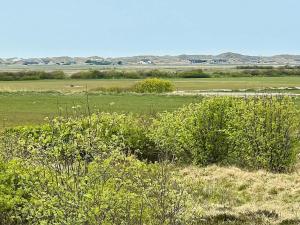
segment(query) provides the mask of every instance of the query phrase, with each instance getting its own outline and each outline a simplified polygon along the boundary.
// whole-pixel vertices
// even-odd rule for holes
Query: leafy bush
[[[32,186],[36,177],[29,174],[34,175],[33,169],[30,171],[23,167],[19,160],[13,160],[8,163],[4,163],[1,159],[0,161],[0,224],[10,225],[17,224],[22,224],[24,214],[22,212],[23,209],[30,200],[31,196]]]
[[[0,194],[0,202],[6,203],[0,210],[1,221],[7,221],[7,224],[119,224],[129,220],[134,224],[182,224],[181,216],[185,208],[185,202],[181,188],[176,179],[175,173],[168,163],[150,164],[137,160],[132,154],[136,155],[140,158],[151,159],[154,146],[146,136],[147,131],[145,122],[130,115],[101,113],[82,118],[70,119],[57,118],[44,125],[35,127],[21,127],[7,130],[3,136],[0,152],[4,160],[0,164]],[[18,177],[22,178],[21,184],[17,183]],[[13,172],[9,170],[12,166],[16,168]],[[16,166],[13,161],[19,162]],[[16,170],[19,165],[21,170]],[[26,191],[24,196],[22,190]],[[12,199],[7,201],[7,197]]]
[[[147,164],[136,159],[130,155],[134,153],[141,158],[151,158],[151,152],[146,149],[153,150],[151,144],[145,135],[146,129],[143,121],[135,119],[132,115],[123,115],[102,113],[83,118],[69,119],[57,118],[44,125],[35,127],[22,127],[7,130],[3,137],[0,148],[4,160],[0,164],[0,202],[1,206],[0,215],[0,221],[6,224],[119,224],[129,220],[134,224],[183,224],[181,216],[185,209],[183,193],[170,166],[166,163],[158,164]]]
[[[64,168],[64,164],[57,161],[55,165],[47,164],[41,164],[35,161],[20,159],[3,163],[0,172],[0,182],[1,187],[0,194],[0,216],[1,224],[66,224],[70,225],[77,224],[121,224],[128,220],[135,224],[182,224],[182,215],[185,209],[185,198],[180,186],[175,179],[175,172],[168,164],[146,164],[131,157],[127,157],[117,151],[113,151],[107,157],[99,157],[89,164],[85,164],[84,161],[75,160],[70,168]]]
[[[169,157],[175,157],[179,160],[185,162],[193,162],[200,165],[207,165],[213,163],[236,165],[243,167],[254,169],[262,168],[277,172],[282,172],[291,169],[295,162],[297,153],[296,142],[297,144],[297,132],[299,128],[299,114],[293,102],[290,98],[268,97],[256,97],[244,99],[242,98],[220,97],[218,98],[211,98],[204,100],[200,103],[191,105],[174,112],[161,114],[159,118],[154,121],[152,129],[149,129],[149,136],[156,144],[161,151],[165,151]]]
[[[237,110],[231,112],[230,120],[228,124],[227,134],[229,143],[231,143],[228,158],[228,163],[255,169],[260,168],[264,168],[276,172],[283,172],[288,170],[295,164],[298,152],[297,145],[297,137],[299,126],[299,112],[296,108],[294,103],[289,97],[264,97],[261,99],[253,98],[247,99],[243,101],[239,101]]]
[[[10,146],[5,146],[6,158],[11,155],[23,158],[31,156],[33,151],[35,156],[42,160],[53,158],[54,161],[67,159],[71,161],[78,157],[82,157],[91,160],[97,156],[104,154],[107,149],[113,149],[117,148],[122,152],[128,155],[135,154],[144,159],[154,159],[155,155],[152,156],[151,150],[154,146],[146,136],[147,130],[146,122],[141,119],[137,119],[133,115],[101,113],[85,117],[74,119],[55,118],[44,125],[36,127],[24,127],[8,129],[5,134],[5,138],[4,143],[10,143]]]
[[[135,92],[142,93],[159,93],[170,92],[174,90],[174,87],[170,81],[163,80],[155,78],[150,78],[152,79],[146,79],[137,83],[134,87],[133,89]]]

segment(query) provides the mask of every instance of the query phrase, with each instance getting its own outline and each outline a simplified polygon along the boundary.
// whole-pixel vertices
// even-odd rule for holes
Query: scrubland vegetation
[[[146,69],[148,70],[138,69],[135,70],[121,69],[89,70],[72,73],[69,77],[64,71],[55,71],[51,72],[39,71],[30,71],[8,72],[0,72],[0,81],[27,80],[35,80],[58,79],[134,79],[157,78],[205,78],[228,77],[272,77],[295,76],[300,76],[300,67],[288,67],[290,66],[283,67],[261,66],[239,66],[235,69],[196,69],[187,69],[183,70],[178,68],[174,70]]]
[[[219,71],[212,69],[204,70],[200,69],[184,70],[169,71],[163,70],[153,70],[145,71],[141,70],[133,71],[120,71],[116,70],[98,71],[94,70],[90,71],[85,71],[76,73],[70,76],[73,79],[118,79],[122,78],[129,79],[142,79],[151,77],[162,78],[205,78],[228,77],[273,77],[296,76],[300,76],[300,68],[296,67],[280,67],[276,68],[272,67],[256,66],[241,66],[236,69],[226,69]]]
[[[161,224],[282,224],[300,224],[299,207],[299,176],[297,172],[299,145],[299,111],[290,97],[266,97],[243,98],[227,97],[205,98],[199,103],[189,105],[172,112],[165,112],[155,116],[112,113],[101,113],[93,114],[88,110],[85,116],[75,114],[70,118],[59,117],[45,121],[45,125],[10,128],[4,131],[1,138],[0,189],[0,221],[4,224]]]
[[[283,68],[241,67],[232,70],[220,71],[197,70],[171,71],[164,70],[126,71],[111,70],[107,71],[86,71],[67,76],[62,72],[33,72],[7,73],[3,76],[6,89],[0,94],[0,116],[4,119],[0,135],[0,224],[10,225],[29,224],[89,225],[100,224],[161,224],[240,225],[244,224],[289,225],[300,225],[300,181],[299,173],[300,123],[299,100],[287,96],[227,97],[169,96],[168,92],[184,90],[208,90],[212,88],[243,88],[242,81],[255,90],[261,87],[292,87],[296,90],[299,85],[297,68]],[[51,81],[23,81],[32,79],[59,79]],[[12,83],[16,89],[9,89]],[[27,126],[14,126],[27,123]],[[277,78],[266,77],[283,76]]]

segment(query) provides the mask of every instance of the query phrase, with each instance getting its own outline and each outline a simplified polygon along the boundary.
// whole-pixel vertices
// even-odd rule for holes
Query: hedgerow
[[[62,71],[45,72],[43,71],[22,71],[18,72],[0,72],[0,80],[3,81],[7,81],[26,80],[36,80],[55,79],[65,79],[67,78],[64,72]]]

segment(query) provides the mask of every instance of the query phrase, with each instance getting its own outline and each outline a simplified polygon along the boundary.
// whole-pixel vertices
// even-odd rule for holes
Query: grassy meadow
[[[99,80],[47,80],[25,81],[0,81],[0,127],[30,124],[38,124],[44,121],[44,117],[51,117],[60,113],[63,115],[74,113],[72,107],[80,105],[81,109],[76,109],[84,113],[86,112],[87,99],[83,92],[87,91],[91,93],[89,97],[89,104],[93,112],[99,111],[112,112],[129,112],[143,114],[151,114],[167,110],[173,110],[190,103],[200,101],[199,97],[187,96],[140,95],[130,94],[116,94],[110,93],[102,94],[96,93],[97,89],[102,88],[128,88],[134,85],[139,80],[127,79],[123,79],[109,80],[105,79]],[[179,91],[189,91],[198,90],[205,91],[231,89],[229,90],[237,90],[248,89],[256,92],[260,89],[286,87],[300,87],[300,77],[257,77],[233,78],[229,77],[226,78],[171,79],[175,89]],[[276,92],[287,92],[286,90],[276,90]],[[298,93],[297,89],[289,92]]]
[[[227,89],[235,90],[242,89],[261,89],[268,88],[291,87],[300,87],[300,77],[236,77],[238,78],[230,77],[224,78],[200,78],[178,79],[171,79],[171,81],[174,85],[176,90],[182,91],[195,90]],[[4,81],[0,82],[0,91],[49,91],[72,92],[79,92],[84,91],[87,89],[90,91],[98,88],[105,87],[107,88],[112,87],[128,88],[135,84],[139,80],[129,79],[117,79],[113,80],[109,79],[91,80],[68,80],[49,80],[27,81]]]
[[[0,127],[9,127],[17,125],[26,125],[43,123],[45,117],[51,117],[59,115],[68,116],[76,113],[83,114],[87,114],[87,99],[86,95],[78,93],[76,94],[69,94],[51,93],[47,92],[43,93],[29,92],[18,92],[16,93],[0,93],[0,117],[1,123]],[[153,114],[167,110],[174,110],[186,104],[197,102],[202,98],[194,96],[170,96],[148,95],[116,94],[90,94],[88,98],[88,104],[92,112],[104,111],[105,112],[131,113],[142,114]],[[74,107],[78,107],[75,110]]]

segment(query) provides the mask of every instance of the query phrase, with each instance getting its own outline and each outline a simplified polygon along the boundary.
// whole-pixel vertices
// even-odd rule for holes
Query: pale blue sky
[[[32,57],[68,55],[73,56],[89,56],[93,55],[106,56],[122,56],[148,54],[164,55],[169,54],[216,54],[229,51],[255,55],[267,55],[288,53],[293,54],[300,54],[300,0],[50,0],[0,0],[0,57]]]

